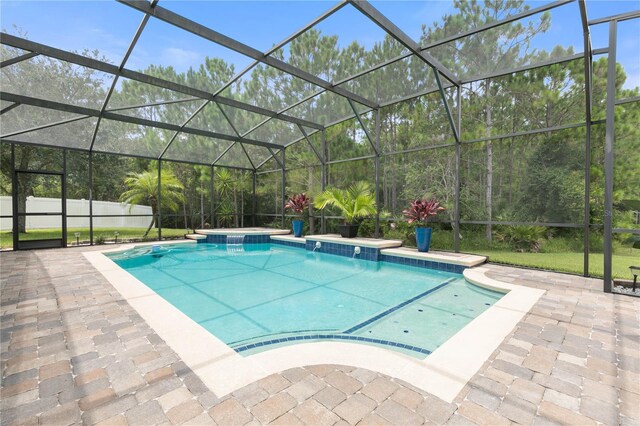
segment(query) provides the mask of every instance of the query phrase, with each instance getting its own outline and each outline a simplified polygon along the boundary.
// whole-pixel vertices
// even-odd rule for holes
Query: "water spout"
[[[232,254],[244,252],[244,246],[243,246],[245,235],[243,234],[228,234],[226,238],[226,242],[227,252]]]
[[[311,251],[314,252],[316,251],[316,249],[320,249],[322,246],[321,242],[319,241],[318,240],[315,244],[314,249]]]
[[[361,248],[358,246],[356,246],[353,253],[352,258],[355,258],[356,255],[360,255],[361,251]]]

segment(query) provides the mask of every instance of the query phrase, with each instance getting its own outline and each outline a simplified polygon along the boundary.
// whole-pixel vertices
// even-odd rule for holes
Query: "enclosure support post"
[[[286,196],[285,191],[286,193],[286,173],[285,152],[285,148],[282,148],[281,152],[282,154],[282,171],[281,194],[281,202],[282,200],[281,209],[281,228],[284,229],[285,225],[285,210],[284,206],[286,202],[285,198]]]
[[[454,252],[460,252],[460,195],[461,177],[460,173],[461,161],[461,145],[460,136],[456,140],[455,174],[454,209]],[[461,113],[462,109],[461,100],[461,86],[458,86],[456,91],[457,113],[457,123],[458,135],[461,135]]]
[[[583,276],[589,276],[590,223],[590,180],[591,152],[592,96],[592,50],[586,5],[585,0],[580,0],[579,4],[583,29],[584,55],[585,96],[585,128],[586,132],[585,137],[584,192],[584,196],[583,239]]]
[[[613,203],[614,139],[615,88],[616,70],[616,49],[617,21],[614,20],[609,23],[609,45],[608,60],[607,83],[606,118],[606,129],[604,153],[604,170],[605,178],[604,201],[604,291],[608,293],[612,292],[612,225]]]
[[[215,196],[214,177],[214,167],[212,164],[210,167],[210,205],[211,225],[211,229],[215,228],[215,204],[214,200]]]
[[[12,226],[13,234],[13,249],[15,252],[18,248],[19,240],[19,229],[20,231],[18,212],[18,205],[17,201],[18,197],[18,189],[17,187],[18,183],[16,178],[15,165],[15,144],[11,144],[11,168],[12,190],[12,206],[13,228]]]
[[[66,189],[67,167],[67,150],[63,148],[62,152],[63,160],[63,172],[61,185],[62,209],[62,247],[65,248],[67,247],[67,214]]]
[[[255,168],[252,175],[252,226],[256,227],[257,223],[257,218],[256,220],[257,210],[256,190],[257,184],[257,174]]]
[[[158,171],[157,169],[158,174],[157,193],[158,193],[157,198],[157,219],[156,217],[157,222],[158,236],[158,241],[162,241],[161,228],[161,173],[161,161],[159,158],[158,163]]]
[[[324,192],[326,188],[328,176],[327,173],[327,161],[329,160],[327,147],[326,140],[325,130],[323,129],[321,133],[321,143],[322,155],[324,160],[322,164],[321,175],[321,190]],[[321,233],[324,234],[326,233],[326,221],[324,209],[321,209]]]
[[[93,151],[89,151],[88,165],[89,183],[89,233],[90,245],[93,245],[93,185]]]
[[[375,141],[375,150],[376,154],[375,159],[375,190],[376,210],[375,225],[374,238],[380,238],[380,212],[381,208],[380,185],[380,130],[381,126],[380,117],[380,110],[376,108],[375,113],[375,124],[376,128]]]

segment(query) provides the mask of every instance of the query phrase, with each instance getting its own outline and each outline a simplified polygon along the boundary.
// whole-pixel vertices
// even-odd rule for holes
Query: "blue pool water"
[[[379,345],[423,358],[499,299],[503,295],[468,284],[460,274],[387,263],[354,259],[273,244],[248,244],[241,246],[206,244],[177,244],[162,246],[157,254],[148,245],[128,251],[110,254],[111,259],[203,327],[243,355],[305,340],[347,340]]]

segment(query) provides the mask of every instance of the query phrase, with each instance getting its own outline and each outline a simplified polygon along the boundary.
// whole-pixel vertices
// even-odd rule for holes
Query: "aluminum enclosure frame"
[[[591,127],[604,121],[592,121],[592,62],[594,54],[609,53],[607,80],[605,164],[604,271],[605,291],[611,291],[612,247],[613,234],[623,232],[640,234],[638,230],[614,229],[611,215],[613,210],[613,159],[615,106],[630,102],[640,102],[640,97],[615,100],[615,70],[617,22],[640,18],[640,10],[589,21],[585,0],[578,0],[584,45],[582,53],[500,72],[461,79],[428,54],[428,49],[570,3],[574,0],[560,0],[506,18],[463,33],[448,37],[425,46],[420,46],[365,0],[344,0],[266,52],[261,52],[157,5],[157,0],[150,3],[130,0],[117,1],[143,13],[141,21],[119,66],[110,64],[4,33],[0,33],[1,43],[24,49],[27,53],[0,63],[2,68],[42,55],[112,74],[114,79],[100,109],[93,109],[4,92],[0,94],[0,99],[13,103],[0,111],[1,116],[22,104],[75,113],[82,116],[4,134],[0,141],[4,146],[20,144],[73,150],[88,151],[83,149],[22,142],[11,138],[30,131],[41,130],[92,117],[98,118],[89,149],[89,182],[93,188],[93,153],[124,155],[94,149],[95,140],[102,118],[174,131],[159,157],[129,155],[125,156],[157,160],[159,176],[163,161],[173,161],[163,157],[179,134],[183,133],[224,140],[232,143],[211,163],[176,161],[211,166],[211,216],[213,221],[215,210],[213,187],[214,166],[250,171],[253,177],[253,221],[258,216],[255,193],[257,175],[270,172],[259,170],[272,157],[281,165],[282,180],[282,202],[285,203],[286,179],[285,148],[304,139],[311,146],[322,167],[322,189],[327,186],[327,165],[358,159],[328,161],[325,128],[354,118],[359,121],[375,154],[364,158],[375,158],[375,179],[376,201],[379,206],[380,158],[402,152],[380,152],[380,108],[435,92],[440,93],[455,142],[447,146],[456,146],[456,169],[454,227],[454,250],[459,251],[459,226],[466,223],[503,223],[507,222],[460,221],[460,151],[461,145],[584,126],[586,130],[584,221],[578,224],[540,224],[545,226],[582,227],[584,234],[584,275],[589,274],[589,230],[599,227],[590,223],[590,171]],[[461,139],[462,108],[461,101],[461,85],[467,83],[575,60],[584,58],[585,70],[585,122],[471,140]],[[326,81],[273,57],[272,53],[347,5],[351,5],[411,51],[336,82]],[[227,47],[253,59],[252,63],[212,94],[125,68],[128,58],[151,18],[161,20],[217,44]],[[159,105],[200,99],[204,103],[180,126],[123,115],[107,106],[120,76],[192,96],[186,100],[161,102],[152,105]],[[317,86],[318,91],[277,112],[221,96],[222,92],[261,62]],[[380,104],[344,89],[339,85],[411,56],[420,59],[434,71],[438,87],[425,92],[412,94],[400,99]],[[354,114],[331,123],[321,124],[287,115],[286,111],[326,91],[347,99]],[[293,142],[278,144],[247,138],[249,134],[271,120],[281,120],[297,126],[303,136]],[[189,127],[189,123],[201,110],[212,102],[220,109],[234,131],[235,135],[210,132]],[[263,115],[268,118],[242,134],[238,131],[219,105],[224,105]],[[239,145],[249,160],[250,168],[217,164],[223,155],[235,145]],[[589,26],[609,24],[609,44],[607,49],[592,50]],[[375,134],[370,134],[353,102],[365,105],[375,116]],[[272,155],[258,164],[248,154],[244,144],[260,146],[268,149]],[[455,88],[458,110],[454,117],[443,91],[450,87]],[[309,139],[315,132],[321,135],[322,155],[316,151]],[[92,190],[90,196],[90,232],[93,236]],[[321,228],[325,233],[327,217],[323,213]],[[452,84],[444,87],[439,76],[443,76]],[[379,207],[376,218],[376,236],[379,232]],[[412,149],[418,151],[438,148],[437,146]],[[308,134],[302,126],[315,130]],[[280,218],[284,226],[284,207]],[[127,107],[143,108],[152,104]]]

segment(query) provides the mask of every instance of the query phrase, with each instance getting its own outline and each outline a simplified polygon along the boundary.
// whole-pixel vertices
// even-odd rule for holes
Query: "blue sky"
[[[110,0],[92,1],[27,1],[1,0],[0,7],[2,29],[13,32],[12,25],[17,25],[32,40],[69,50],[97,49],[113,63],[119,63],[142,17],[140,13],[128,7]],[[160,0],[159,4],[253,47],[263,51],[285,38],[331,7],[336,2],[330,1],[186,1]],[[200,64],[205,56],[219,56],[234,64],[237,71],[250,63],[250,59],[156,20],[151,19],[127,64],[128,68],[141,69],[152,63],[166,65],[171,64],[180,71]],[[430,24],[452,10],[451,1],[387,1],[371,0],[373,4],[414,39],[419,39],[421,23]],[[384,37],[384,33],[349,5],[319,25],[323,33],[339,35],[340,44],[346,45],[355,40],[369,47]],[[577,2],[552,10],[552,26],[548,33],[537,36],[532,44],[539,49],[550,49],[559,42],[565,47],[573,46],[576,52],[583,50]],[[626,87],[640,87],[640,19],[619,24],[618,59],[624,65],[628,75]],[[640,0],[609,1],[605,0],[587,0],[590,19],[640,9]],[[595,48],[607,45],[607,25],[592,27]],[[532,7],[538,7],[548,1],[526,1]]]

